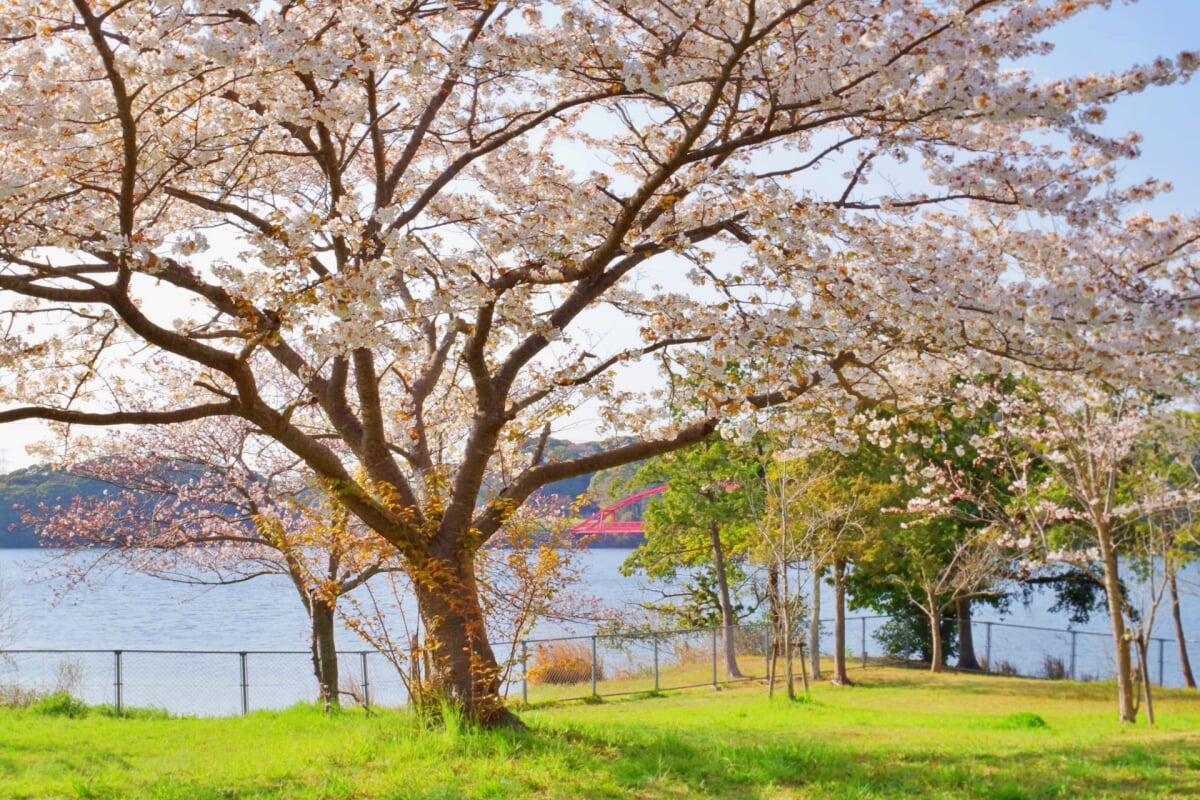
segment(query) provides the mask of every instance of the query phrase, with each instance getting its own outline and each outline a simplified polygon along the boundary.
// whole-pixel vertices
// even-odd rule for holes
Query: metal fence
[[[117,708],[152,707],[183,715],[230,716],[261,709],[277,709],[317,699],[310,652],[304,651],[55,650],[11,650],[0,653],[0,689],[16,687],[41,692],[66,691],[92,705],[109,704]],[[742,625],[729,630],[710,628],[525,640],[512,649],[516,658],[507,671],[504,689],[510,698],[533,702],[652,692],[748,680],[763,680],[767,674],[768,630],[765,625]],[[976,622],[973,629],[977,654],[987,671],[1032,677],[1107,680],[1114,674],[1111,640],[1106,633],[1033,627],[994,622]],[[386,657],[372,650],[339,653],[339,669],[343,691],[367,705],[402,706],[409,700],[403,679]],[[884,655],[874,636],[888,617],[854,617],[847,620],[847,656],[856,668],[866,669]],[[1154,638],[1150,648],[1150,680],[1161,686],[1182,686],[1183,680],[1174,640]],[[832,655],[833,621],[821,622],[821,655]],[[727,634],[738,674],[730,675],[726,661]]]

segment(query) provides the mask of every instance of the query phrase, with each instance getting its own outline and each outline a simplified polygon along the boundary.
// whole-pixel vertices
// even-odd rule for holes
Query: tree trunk
[[[1146,636],[1140,634],[1136,640],[1138,659],[1142,682],[1147,724],[1153,728],[1155,722],[1148,656],[1148,641]]]
[[[1096,525],[1103,562],[1104,571],[1103,575],[1115,654],[1119,717],[1122,722],[1135,722],[1137,712],[1130,643],[1125,624],[1125,602],[1121,587],[1117,553],[1111,536],[1104,526]]]
[[[929,618],[931,631],[931,661],[930,672],[939,673],[944,670],[944,655],[943,642],[941,634],[941,610],[938,606],[935,598],[931,593],[927,595],[928,608],[927,613]]]
[[[773,563],[768,566],[767,586],[769,609],[769,649],[767,665],[768,673],[768,699],[773,698],[781,636],[781,613],[779,593],[779,573],[778,566]]]
[[[722,543],[719,534],[719,525],[714,522],[709,525],[709,530],[716,576],[722,623],[725,666],[727,677],[733,679],[742,678],[736,659],[736,651],[733,626],[735,622]]]
[[[487,636],[474,573],[474,552],[458,551],[451,557],[439,559],[432,557],[414,567],[412,576],[421,616],[427,632],[426,641],[435,649],[431,654],[432,679],[431,700],[443,702],[463,715],[468,722],[494,727],[523,727],[523,723],[505,706],[501,692],[501,670]],[[426,707],[423,711],[432,713],[438,710]]]
[[[812,607],[809,630],[809,649],[811,677],[818,681],[821,677],[820,652],[821,578],[824,571],[823,567],[818,567],[813,571],[812,584]]]
[[[958,639],[958,655],[957,668],[961,670],[970,670],[977,671],[981,669],[974,649],[972,625],[971,600],[967,598],[957,598],[955,604],[956,608]]]
[[[1175,568],[1169,568],[1168,583],[1171,598],[1172,614],[1179,653],[1179,659],[1186,688],[1196,689],[1197,685],[1192,672],[1183,628]]]
[[[832,683],[839,685],[848,685],[852,683],[847,674],[846,657],[845,585],[847,561],[838,557],[833,563],[834,595],[834,673],[832,677]]]
[[[313,598],[310,606],[312,633],[312,647],[314,667],[319,689],[319,696],[327,711],[340,707],[339,676],[335,634],[335,603],[321,598]]]
[[[782,563],[780,570],[780,589],[781,599],[780,608],[782,624],[782,644],[784,655],[785,678],[787,695],[789,700],[795,700],[794,675],[794,647],[793,640],[795,633],[790,590],[788,578],[787,563]]]

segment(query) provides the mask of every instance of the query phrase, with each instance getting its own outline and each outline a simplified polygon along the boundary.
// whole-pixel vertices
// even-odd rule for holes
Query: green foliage
[[[1043,717],[1033,712],[1016,712],[1005,717],[1000,721],[999,727],[1010,729],[1045,729],[1049,727],[1047,723]]]
[[[120,709],[113,704],[105,704],[90,706],[91,711],[105,717],[138,720],[163,720],[172,718],[172,714],[164,708],[150,706],[146,707],[132,707],[126,706]]]
[[[891,657],[903,660],[917,660],[928,664],[933,657],[929,617],[910,602],[904,602],[900,599],[901,604],[893,609],[887,621],[880,625],[873,635],[876,640],[883,648],[885,653]],[[957,646],[957,626],[955,617],[943,615],[939,625],[943,646],[943,654],[948,658],[955,655]]]
[[[73,718],[82,718],[87,716],[90,710],[88,705],[83,701],[64,691],[56,691],[39,699],[30,706],[30,710],[38,714],[50,716],[57,716]]]
[[[646,538],[621,567],[622,574],[642,573],[655,580],[673,583],[682,581],[684,598],[679,602],[664,603],[656,608],[687,625],[711,624],[722,619],[716,587],[720,576],[716,575],[714,535],[720,547],[726,579],[732,586],[745,578],[741,566],[748,556],[754,529],[754,510],[760,506],[761,482],[758,456],[725,441],[713,440],[648,462],[635,472],[628,488],[637,489],[666,484],[671,488],[649,501],[644,513]],[[738,607],[735,616],[745,610]]]

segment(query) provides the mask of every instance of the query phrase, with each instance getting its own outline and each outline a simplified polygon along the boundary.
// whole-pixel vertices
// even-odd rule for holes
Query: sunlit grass
[[[1158,728],[1118,724],[1112,686],[964,675],[933,676],[906,669],[857,670],[858,686],[840,688],[817,682],[808,701],[767,700],[762,684],[554,705],[540,705],[522,710],[529,732],[480,732],[459,724],[428,730],[407,714],[387,710],[370,716],[356,709],[328,718],[309,706],[230,719],[109,718],[94,713],[84,718],[49,716],[29,710],[0,711],[0,798],[510,798],[902,798],[1127,798],[1200,797],[1200,695],[1178,691],[1160,692]]]

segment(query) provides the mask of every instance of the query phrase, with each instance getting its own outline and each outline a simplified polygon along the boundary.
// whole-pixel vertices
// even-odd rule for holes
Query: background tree
[[[856,563],[871,538],[890,537],[899,524],[897,517],[883,512],[892,505],[900,485],[891,480],[890,468],[895,464],[869,442],[862,441],[853,453],[824,450],[789,463],[789,471],[805,477],[802,482],[804,493],[796,493],[788,507],[788,517],[801,552],[816,579],[827,567],[834,592],[834,664],[832,682],[847,685],[851,683],[846,668],[846,596],[851,565]],[[819,606],[814,603],[810,650],[815,665],[819,656]],[[814,579],[814,598],[821,589]],[[820,671],[813,669],[814,678]]]
[[[1094,130],[1113,98],[1187,76],[1198,66],[1193,53],[1113,75],[1043,81],[1008,65],[1042,51],[1044,31],[1101,0],[1033,7],[1025,0],[929,5],[908,0],[827,3],[736,0],[678,6],[647,0],[530,6],[506,3],[211,3],[15,0],[0,23],[0,70],[6,77],[0,136],[0,286],[6,318],[0,422],[39,418],[67,426],[167,423],[235,415],[290,450],[405,562],[431,641],[440,689],[473,720],[516,724],[499,697],[499,666],[486,634],[475,571],[478,551],[540,485],[676,450],[707,438],[723,420],[770,406],[874,395],[919,396],[925,370],[909,368],[916,353],[986,354],[1066,369],[1118,371],[1129,363],[1155,383],[1179,374],[1177,342],[1197,309],[1183,268],[1195,246],[1190,219],[1123,221],[1126,205],[1150,197],[1161,186],[1111,187],[1117,164],[1136,153],[1136,137],[1106,138]],[[557,462],[525,449],[541,429],[584,405],[636,441]],[[913,181],[867,181],[912,158]],[[190,384],[163,383],[182,368]],[[662,408],[689,411],[662,421]]]
[[[1032,551],[1035,560],[1071,562],[1105,588],[1116,664],[1119,719],[1133,723],[1138,710],[1131,645],[1137,645],[1140,656],[1164,585],[1151,585],[1150,605],[1140,613],[1122,579],[1122,560],[1143,558],[1142,565],[1158,565],[1166,555],[1161,514],[1188,502],[1189,496],[1157,481],[1135,480],[1140,452],[1162,411],[1162,398],[1147,395],[1140,389],[1043,376],[1040,385],[1025,384],[1001,400],[994,452],[1007,458],[1011,472],[1012,502],[996,515],[1009,530],[1009,543]],[[1142,678],[1147,699],[1150,693],[1143,666]]]
[[[1200,488],[1200,418],[1195,413],[1178,412],[1170,416],[1157,437],[1149,443],[1143,456],[1151,468],[1151,480],[1161,481],[1168,491],[1174,490],[1176,499],[1165,512],[1158,512],[1159,523],[1167,536],[1163,566],[1182,673],[1186,687],[1196,689],[1197,685],[1191,667],[1181,612],[1177,574],[1180,569],[1195,560],[1200,543],[1200,505],[1195,494]]]
[[[627,575],[639,571],[656,580],[677,583],[682,572],[691,578],[684,586],[688,604],[684,609],[672,608],[671,613],[682,616],[686,625],[719,623],[723,629],[725,670],[729,678],[743,677],[737,665],[734,629],[742,610],[735,600],[735,584],[746,576],[742,567],[748,554],[754,497],[761,484],[757,460],[726,441],[714,440],[653,460],[639,469],[628,484],[637,487],[666,484],[667,490],[650,501],[644,513],[646,537],[620,568]]]
[[[149,428],[121,436],[113,454],[83,459],[71,468],[74,474],[106,483],[113,489],[103,494],[62,500],[66,505],[42,505],[31,514],[45,543],[68,550],[56,572],[71,585],[85,582],[100,572],[113,569],[136,571],[167,580],[202,586],[228,585],[270,575],[285,576],[300,598],[310,621],[313,664],[321,700],[329,707],[341,702],[336,637],[339,600],[381,572],[399,569],[393,552],[364,530],[296,458],[232,421]]]

